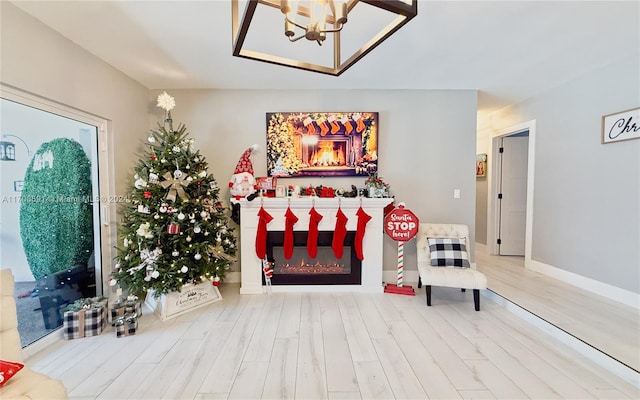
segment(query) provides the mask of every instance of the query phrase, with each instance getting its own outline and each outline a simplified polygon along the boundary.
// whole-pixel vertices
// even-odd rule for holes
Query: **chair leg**
[[[430,306],[431,306],[431,285],[426,285],[425,288],[427,305]]]
[[[466,292],[466,289],[465,288],[461,288],[461,292]]]
[[[479,289],[473,289],[473,293],[474,301],[475,311],[479,311],[480,309],[480,298]]]
[[[417,287],[420,288],[422,287],[421,277],[419,275],[418,283]]]

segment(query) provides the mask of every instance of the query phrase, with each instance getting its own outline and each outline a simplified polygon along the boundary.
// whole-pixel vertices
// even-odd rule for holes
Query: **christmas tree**
[[[296,152],[293,135],[293,127],[284,117],[282,113],[274,113],[268,121],[267,142],[267,166],[272,176],[285,176],[293,174],[297,172],[302,168],[302,164],[296,156]]]
[[[212,175],[207,172],[207,163],[199,151],[193,149],[194,140],[189,135],[183,123],[174,130],[170,112],[175,106],[175,100],[165,92],[158,97],[158,106],[165,110],[167,119],[149,134],[148,148],[134,168],[134,183],[128,192],[128,201],[122,209],[124,223],[119,228],[119,244],[115,268],[109,284],[124,286],[132,293],[140,294],[152,289],[155,297],[171,292],[180,291],[183,285],[191,283],[197,284],[209,279],[215,286],[223,279],[236,253],[236,240],[224,207],[218,198],[220,188]]]

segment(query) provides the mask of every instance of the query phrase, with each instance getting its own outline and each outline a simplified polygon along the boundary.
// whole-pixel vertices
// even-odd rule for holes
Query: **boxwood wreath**
[[[119,242],[116,263],[109,286],[121,285],[139,296],[150,290],[155,297],[171,292],[179,292],[185,284],[198,284],[208,279],[215,285],[224,279],[226,272],[235,260],[236,248],[236,239],[226,211],[218,197],[220,189],[214,177],[207,172],[208,163],[199,151],[193,149],[194,139],[190,138],[185,125],[181,123],[175,130],[170,111],[175,105],[174,99],[165,92],[158,97],[158,106],[166,110],[167,119],[149,134],[146,152],[135,166],[132,176],[134,181],[128,192],[128,202],[122,207],[123,222],[119,229]]]
[[[33,157],[25,174],[23,189],[21,193],[20,216],[20,232],[26,257],[33,276],[37,280],[49,275],[81,265],[86,265],[92,253],[93,243],[91,164],[82,147],[78,142],[65,138],[59,138],[52,141],[42,144]]]

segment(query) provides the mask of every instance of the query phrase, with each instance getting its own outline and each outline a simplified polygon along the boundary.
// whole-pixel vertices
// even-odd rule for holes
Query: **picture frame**
[[[256,187],[258,190],[262,190],[266,191],[271,190],[275,190],[277,185],[277,178],[275,177],[256,177]]]
[[[485,177],[487,172],[487,155],[486,153],[482,153],[477,155],[476,162],[476,177]]]
[[[635,139],[640,139],[640,107],[630,109],[615,113],[602,116],[601,143],[604,144]]]
[[[280,112],[266,113],[267,171],[268,176],[287,178],[315,176],[326,177],[366,176],[375,175],[378,171],[378,112],[357,112]]]
[[[282,185],[277,185],[275,190],[275,194],[277,198],[286,197],[285,187]]]

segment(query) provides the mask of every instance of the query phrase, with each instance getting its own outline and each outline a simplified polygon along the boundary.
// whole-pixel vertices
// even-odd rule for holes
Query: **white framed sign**
[[[634,139],[640,139],[640,107],[628,110],[612,114],[606,115],[602,117],[602,144]]]

